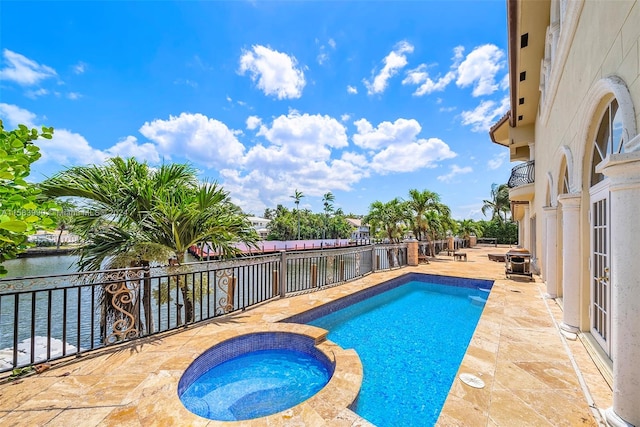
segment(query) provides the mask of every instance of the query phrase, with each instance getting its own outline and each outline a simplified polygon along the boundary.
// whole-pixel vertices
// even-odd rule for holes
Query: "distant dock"
[[[259,241],[256,249],[243,244],[236,245],[242,254],[251,255],[256,255],[277,253],[281,251],[299,251],[312,250],[331,249],[343,247],[357,246],[348,239],[320,239],[316,240],[303,240],[281,241]],[[222,254],[212,249],[207,244],[202,248],[195,245],[189,248],[189,253],[199,259],[215,258]]]

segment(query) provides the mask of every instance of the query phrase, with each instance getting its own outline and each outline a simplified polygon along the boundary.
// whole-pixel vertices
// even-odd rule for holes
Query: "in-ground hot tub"
[[[322,351],[317,347],[314,337],[288,332],[273,332],[260,332],[237,336],[212,347],[199,356],[185,371],[178,384],[178,394],[185,407],[193,413],[208,419],[223,421],[247,420],[274,414],[292,407],[308,399],[322,389],[329,381],[334,373],[335,363]]]

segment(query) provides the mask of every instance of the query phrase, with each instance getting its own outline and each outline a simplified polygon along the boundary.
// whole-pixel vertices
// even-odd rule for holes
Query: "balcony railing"
[[[520,164],[516,166],[512,169],[511,175],[507,184],[509,188],[515,188],[523,185],[530,184],[535,182],[535,178],[534,159],[525,163]]]
[[[265,301],[302,292],[309,292],[340,284],[361,277],[377,270],[387,270],[407,265],[407,243],[372,245],[315,251],[281,252],[277,254],[247,257],[224,261],[210,261],[171,266],[145,267],[71,274],[0,280],[0,373],[74,355],[183,327],[247,308]]]

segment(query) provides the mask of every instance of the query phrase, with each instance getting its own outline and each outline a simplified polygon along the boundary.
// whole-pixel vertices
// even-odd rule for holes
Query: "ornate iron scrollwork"
[[[235,286],[236,278],[235,280],[233,269],[230,268],[222,270],[218,270],[215,275],[216,279],[216,287],[222,292],[222,296],[218,299],[218,303],[216,311],[217,314],[225,314],[234,310],[234,304]]]
[[[111,333],[108,333],[105,339],[105,344],[111,344],[138,337],[140,335],[138,314],[139,312],[139,302],[137,298],[139,285],[138,281],[141,277],[141,271],[127,271],[126,270],[105,274],[104,278],[107,283],[104,286],[105,296],[112,310],[109,316],[111,319]]]

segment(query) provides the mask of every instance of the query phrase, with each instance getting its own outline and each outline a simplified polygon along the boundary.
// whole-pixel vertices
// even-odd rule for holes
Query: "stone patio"
[[[0,384],[0,425],[15,426],[111,426],[195,425],[213,426],[361,426],[369,424],[347,408],[353,397],[348,392],[359,380],[357,375],[359,358],[347,351],[344,362],[351,371],[335,381],[346,388],[322,392],[290,410],[255,420],[231,423],[206,420],[188,412],[177,398],[177,383],[185,368],[199,355],[214,344],[243,332],[290,328],[294,330],[302,325],[273,325],[278,321],[353,292],[410,272],[415,272],[496,280],[459,372],[472,374],[484,380],[485,388],[471,388],[456,377],[438,421],[441,426],[590,426],[605,425],[600,410],[611,406],[613,392],[580,340],[569,341],[559,332],[558,325],[562,317],[561,308],[555,300],[544,298],[545,286],[538,277],[506,280],[502,263],[489,261],[488,253],[508,252],[508,248],[478,247],[466,250],[468,262],[455,262],[451,256],[441,255],[427,264],[371,274],[361,279],[320,291],[271,301],[248,310],[175,332],[58,363],[43,373]]]

